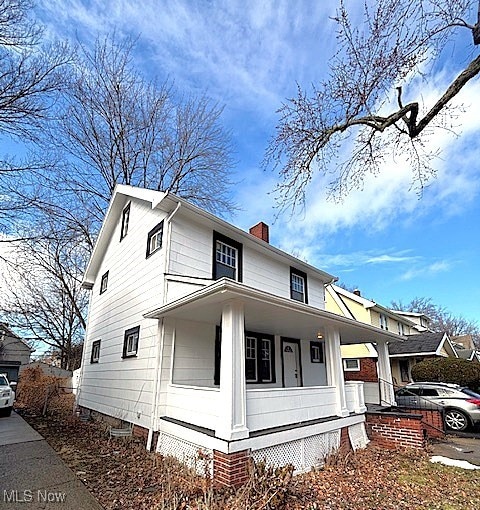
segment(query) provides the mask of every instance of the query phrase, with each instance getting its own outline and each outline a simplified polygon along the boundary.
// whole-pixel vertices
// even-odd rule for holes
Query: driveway
[[[432,444],[433,455],[445,457],[452,459],[466,461],[475,465],[480,466],[480,434],[470,434],[454,435],[449,433],[446,436],[444,441],[439,441]]]
[[[0,418],[0,509],[5,510],[24,509],[32,510],[43,509],[72,510],[103,510],[100,505],[82,483],[41,436],[18,415],[13,412],[10,417]]]

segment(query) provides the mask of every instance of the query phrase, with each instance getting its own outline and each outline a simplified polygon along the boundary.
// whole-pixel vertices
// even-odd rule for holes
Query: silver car
[[[476,426],[480,425],[480,395],[465,387],[455,384],[432,382],[422,382],[420,383],[411,383],[396,391],[396,401],[398,406],[416,409],[443,409],[445,413],[445,423],[447,428],[456,431],[462,431],[471,426]]]

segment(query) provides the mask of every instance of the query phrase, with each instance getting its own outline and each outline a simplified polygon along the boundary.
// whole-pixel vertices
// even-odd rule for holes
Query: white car
[[[15,393],[10,384],[7,378],[6,374],[0,374],[0,416],[10,416],[13,408],[13,404],[15,399]]]

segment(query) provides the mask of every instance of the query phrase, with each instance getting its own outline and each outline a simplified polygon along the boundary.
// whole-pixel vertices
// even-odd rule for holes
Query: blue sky
[[[339,277],[341,282],[361,289],[363,295],[387,306],[392,300],[408,302],[415,297],[431,297],[433,302],[469,319],[480,320],[480,271],[479,264],[480,174],[479,170],[480,94],[478,78],[461,92],[457,102],[465,106],[455,120],[457,136],[447,131],[440,131],[428,142],[434,150],[441,149],[441,157],[436,163],[437,175],[420,198],[410,189],[411,175],[407,164],[400,160],[388,160],[380,177],[367,179],[363,190],[354,192],[339,204],[326,201],[324,190],[327,182],[325,177],[317,176],[309,189],[305,212],[292,217],[288,213],[276,219],[272,191],[277,177],[275,173],[262,171],[260,167],[269,139],[273,136],[278,118],[276,111],[284,100],[295,95],[297,82],[305,88],[326,76],[328,60],[335,48],[334,22],[329,18],[335,13],[337,1],[295,0],[189,0],[42,0],[37,12],[53,36],[75,38],[87,42],[107,33],[139,35],[137,66],[146,77],[172,78],[178,89],[187,94],[206,94],[224,107],[223,124],[231,130],[236,153],[236,199],[243,209],[230,220],[244,230],[261,220],[270,224],[271,243]],[[416,82],[408,92],[414,97],[419,91],[426,104],[430,104],[461,69],[468,57],[479,53],[471,45],[471,34],[466,34],[448,53],[427,82]],[[358,10],[363,2],[351,1],[351,5]]]

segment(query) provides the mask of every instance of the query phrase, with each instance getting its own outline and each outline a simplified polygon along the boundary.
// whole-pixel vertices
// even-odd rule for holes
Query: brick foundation
[[[148,429],[140,426],[139,425],[135,425],[133,426],[132,435],[136,437],[142,439],[142,441],[146,443],[146,442],[148,438]]]
[[[249,479],[250,473],[250,467],[251,459],[249,450],[245,450],[235,453],[227,454],[214,450],[213,453],[213,480],[220,485],[232,487],[237,487],[243,484]]]
[[[366,430],[370,440],[380,446],[388,449],[401,447],[406,448],[416,448],[420,449],[425,447],[426,431],[423,423],[421,414],[381,413],[367,413]]]
[[[340,450],[347,452],[351,450],[353,450],[348,432],[348,429],[349,428],[345,427],[341,429],[340,444]]]

